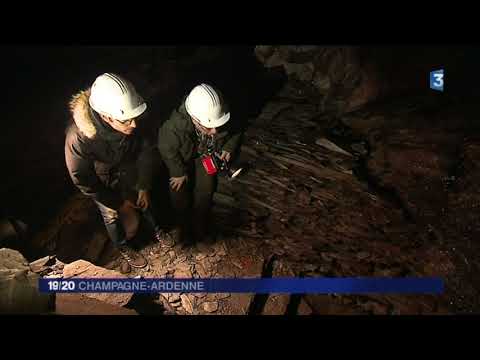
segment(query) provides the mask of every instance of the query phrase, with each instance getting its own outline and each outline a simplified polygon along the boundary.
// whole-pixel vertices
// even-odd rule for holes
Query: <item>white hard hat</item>
[[[185,101],[185,106],[188,114],[199,121],[201,125],[207,128],[215,128],[224,125],[230,118],[230,112],[225,112],[225,106],[216,90],[214,90],[212,86],[206,84],[202,84],[195,87],[188,96]]]
[[[133,85],[127,80],[117,75],[110,73],[106,73],[96,78],[92,86],[89,101],[90,106],[97,112],[111,117],[119,121],[123,121],[138,117],[146,110],[147,106],[142,97],[136,91]]]

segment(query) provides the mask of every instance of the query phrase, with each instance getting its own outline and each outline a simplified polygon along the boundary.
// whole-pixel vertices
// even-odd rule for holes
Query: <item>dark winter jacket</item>
[[[182,105],[171,113],[170,118],[160,127],[158,135],[158,148],[164,162],[168,169],[170,177],[180,177],[188,174],[188,168],[192,161],[198,156],[197,151],[197,135],[195,131],[195,127],[185,108],[184,101],[182,101]],[[224,150],[233,154],[237,151],[241,140],[242,131],[238,122],[230,120],[227,124],[218,129],[219,131],[216,136],[217,151]]]
[[[147,190],[151,188],[152,176],[152,148],[146,139],[137,134],[125,135],[111,128],[89,105],[88,101],[90,92],[86,90],[81,92],[73,97],[70,106],[73,122],[67,129],[65,145],[65,155],[67,168],[74,184],[86,195],[113,209],[118,209],[123,201],[120,190],[126,187],[137,190]]]

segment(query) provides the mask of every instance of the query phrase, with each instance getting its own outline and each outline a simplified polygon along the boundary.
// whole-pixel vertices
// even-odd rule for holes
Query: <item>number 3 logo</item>
[[[441,91],[445,90],[444,89],[444,70],[442,69],[440,70],[432,71],[430,74],[430,88],[434,90]]]
[[[443,77],[444,76],[443,73],[437,73],[435,74],[434,75],[435,80],[434,82],[434,86],[439,87],[443,87],[444,84]]]

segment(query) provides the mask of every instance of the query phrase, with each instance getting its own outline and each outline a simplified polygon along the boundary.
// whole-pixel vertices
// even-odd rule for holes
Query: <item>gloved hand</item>
[[[229,152],[222,150],[222,152],[220,156],[221,161],[222,160],[226,160],[224,161],[229,162],[231,158],[231,154]]]
[[[187,175],[185,175],[181,177],[171,177],[170,180],[170,185],[172,189],[172,190],[176,191],[180,190],[180,189],[187,180]]]
[[[140,209],[144,210],[148,208],[150,204],[150,196],[148,191],[146,190],[139,190],[138,192],[138,196],[136,204]]]

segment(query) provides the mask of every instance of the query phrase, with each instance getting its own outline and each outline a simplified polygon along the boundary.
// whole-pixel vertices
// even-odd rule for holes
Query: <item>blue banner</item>
[[[196,293],[264,293],[311,294],[440,294],[445,290],[442,278],[388,278],[356,277],[336,278],[318,277],[316,278],[276,278],[234,279],[185,279],[163,278],[117,278],[113,279],[101,278],[72,278],[68,279],[58,278],[39,279],[39,292],[101,293]]]

